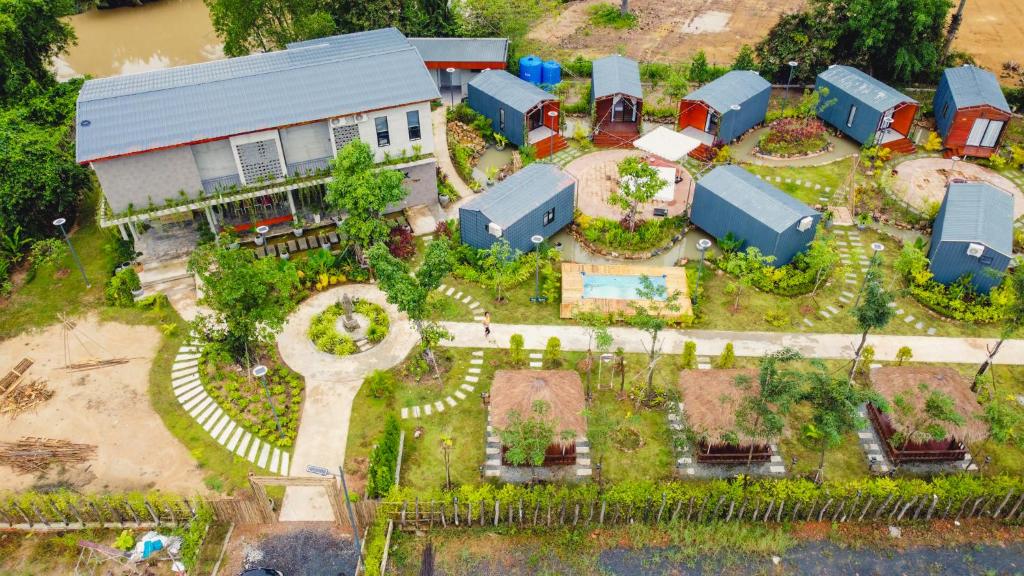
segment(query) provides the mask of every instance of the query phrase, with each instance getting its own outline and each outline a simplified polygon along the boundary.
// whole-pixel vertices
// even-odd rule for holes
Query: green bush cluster
[[[580,232],[589,243],[612,251],[640,252],[664,246],[676,235],[682,233],[687,220],[682,216],[643,221],[631,231],[619,222],[610,219],[580,215],[576,219]]]
[[[463,102],[447,110],[447,121],[457,121],[470,127],[482,137],[486,140],[493,141],[494,137],[493,125],[491,120],[485,116],[472,109],[468,104]]]
[[[389,415],[380,441],[373,449],[370,454],[367,481],[367,493],[369,498],[381,498],[387,495],[394,484],[394,477],[399,455],[400,429],[397,419],[393,415]]]
[[[133,268],[129,267],[120,270],[109,278],[106,284],[104,291],[105,300],[108,305],[122,307],[132,307],[134,304],[134,298],[133,291],[141,289],[141,285],[139,277]]]
[[[398,384],[397,380],[392,372],[385,370],[376,370],[365,378],[364,383],[367,386],[370,393],[374,398],[390,398]]]
[[[799,254],[788,264],[776,267],[770,265],[768,259],[756,247],[749,247],[744,251],[727,251],[709,260],[716,266],[730,275],[748,279],[751,286],[763,292],[784,296],[796,296],[810,293],[817,284],[824,282],[833,270],[830,266],[825,268],[811,261],[807,252]],[[821,250],[836,252],[835,260],[838,261],[838,253],[832,243],[820,247]],[[816,239],[815,243],[825,242]]]
[[[609,3],[601,3],[590,6],[588,10],[590,23],[595,26],[616,28],[617,29],[630,29],[636,27],[638,23],[637,15],[633,11],[622,12],[619,6]]]
[[[283,365],[271,366],[265,377],[266,392],[262,384],[232,361],[231,357],[224,347],[214,343],[208,343],[203,350],[200,362],[200,375],[205,389],[226,414],[247,430],[263,440],[282,448],[292,447],[297,434],[304,389],[304,382],[300,375]],[[273,403],[273,409],[267,402],[267,390]],[[281,434],[277,428],[279,421],[281,428]]]
[[[905,246],[895,263],[895,270],[902,276],[908,287],[908,292],[920,303],[927,308],[941,315],[958,321],[980,323],[998,322],[1005,318],[1009,305],[1013,303],[1014,296],[1010,285],[1005,281],[987,294],[979,294],[974,288],[968,275],[947,286],[934,280],[927,257],[918,246]]]
[[[182,497],[164,492],[123,492],[82,494],[62,488],[51,492],[36,492],[4,493],[0,498],[0,516],[21,520],[18,508],[28,513],[34,522],[38,522],[40,516],[50,523],[61,523],[66,519],[74,523],[80,517],[87,522],[112,522],[131,521],[136,517],[144,521],[152,519],[146,506],[147,502],[163,521],[169,522],[173,520],[181,521],[192,517],[192,512],[187,503]],[[192,505],[202,509],[201,501],[193,500]]]
[[[337,320],[345,314],[342,303],[335,303],[313,318],[307,335],[320,351],[340,356],[346,356],[357,352],[358,348],[352,338],[339,332],[336,327]],[[385,309],[369,301],[361,300],[354,305],[354,312],[363,315],[369,319],[366,339],[373,343],[378,343],[386,337],[389,330],[389,319]]]

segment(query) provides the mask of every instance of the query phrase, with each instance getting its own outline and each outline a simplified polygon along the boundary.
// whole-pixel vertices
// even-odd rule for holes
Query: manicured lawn
[[[116,230],[102,230],[97,224],[95,218],[96,191],[90,191],[82,203],[82,208],[76,227],[70,232],[71,241],[84,267],[92,288],[87,289],[70,255],[60,267],[69,269],[64,277],[55,277],[56,268],[49,266],[41,267],[33,280],[16,287],[11,298],[0,306],[0,313],[3,317],[0,327],[0,338],[8,338],[29,329],[46,326],[58,322],[58,314],[65,313],[73,316],[102,305],[104,284],[111,275],[115,264],[108,245]]]
[[[529,301],[535,294],[535,281],[532,274],[528,280],[504,292],[504,300],[500,303],[496,302],[494,291],[479,284],[457,278],[450,274],[443,282],[466,295],[470,295],[481,304],[482,309],[490,312],[492,322],[514,324],[556,324],[567,322],[559,318],[559,302],[548,302],[539,304]],[[443,315],[440,310],[435,310],[434,318],[438,320],[462,320],[471,321],[473,316],[467,306],[457,303],[462,310],[456,312],[458,318],[451,318]]]
[[[823,190],[827,187],[835,191],[843,187],[848,181],[855,159],[850,158],[820,166],[790,167],[780,167],[756,165],[744,165],[743,167],[752,173],[771,179],[771,184],[777,187],[810,205],[821,204],[819,198],[831,196]],[[808,181],[821,186],[821,190],[796,184],[797,179],[804,183]],[[775,182],[776,177],[781,178],[782,182]]]
[[[789,424],[788,435],[778,443],[789,476],[812,477],[817,469],[821,452],[800,440],[800,427],[811,419],[811,407],[805,404],[794,406],[788,418]],[[859,443],[856,433],[852,433],[844,437],[841,445],[826,452],[824,469],[826,479],[838,481],[865,478],[869,473],[866,457]],[[794,457],[798,460],[794,468],[792,463]]]

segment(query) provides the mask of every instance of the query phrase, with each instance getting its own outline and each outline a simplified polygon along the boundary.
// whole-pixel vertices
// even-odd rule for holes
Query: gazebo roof
[[[583,414],[585,403],[582,380],[575,370],[531,370],[500,370],[495,373],[490,394],[491,425],[498,429],[502,429],[508,426],[510,413],[517,412],[524,421],[533,415],[532,407],[536,401],[545,401],[549,407],[548,418],[553,422],[556,436],[566,430],[572,430],[578,438],[586,435],[586,421]]]
[[[980,418],[980,407],[974,394],[970,390],[970,383],[953,368],[945,367],[915,366],[890,366],[874,369],[871,374],[872,388],[891,403],[896,396],[901,394],[919,409],[923,405],[926,399],[919,389],[920,384],[926,384],[933,390],[945,393],[953,399],[956,409],[966,420],[962,426],[948,426],[952,436],[962,439],[966,438],[978,440],[984,438],[986,431],[986,425]],[[895,424],[899,424],[899,416],[893,411],[888,416]]]
[[[722,434],[735,432],[735,412],[743,398],[759,393],[758,369],[712,369],[710,370],[682,370],[677,386],[683,399],[686,418],[691,428],[699,434],[707,434],[712,441],[721,440]],[[744,376],[749,378],[749,387],[745,390],[736,385],[736,378]],[[753,439],[737,433],[741,442],[749,442]]]

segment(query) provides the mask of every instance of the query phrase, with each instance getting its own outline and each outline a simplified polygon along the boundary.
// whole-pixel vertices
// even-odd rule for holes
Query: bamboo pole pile
[[[0,414],[7,414],[13,419],[22,413],[47,401],[53,397],[54,391],[47,386],[45,380],[35,379],[15,386],[0,398]]]
[[[19,473],[26,474],[44,472],[52,465],[57,464],[65,465],[70,464],[78,464],[86,462],[95,456],[96,446],[87,444],[78,444],[65,440],[25,437],[15,442],[0,442],[0,464],[9,466]]]

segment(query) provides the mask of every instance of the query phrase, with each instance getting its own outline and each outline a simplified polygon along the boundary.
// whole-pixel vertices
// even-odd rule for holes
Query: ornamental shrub
[[[394,476],[399,454],[400,428],[397,420],[393,414],[389,414],[386,421],[384,431],[379,442],[373,449],[370,454],[367,478],[367,493],[370,498],[380,498],[386,496],[394,484]]]
[[[122,307],[130,307],[134,305],[134,297],[132,292],[141,289],[140,279],[134,269],[128,267],[120,270],[108,279],[104,291],[105,300],[108,305]]]
[[[730,369],[734,367],[736,358],[735,357],[734,347],[732,342],[728,342],[725,346],[717,362],[717,368],[722,369]]]
[[[696,347],[696,342],[687,340],[684,344],[683,350],[680,362],[680,367],[685,370],[697,368]]]
[[[901,275],[908,287],[907,291],[920,303],[927,308],[941,315],[958,321],[978,323],[989,323],[998,322],[1004,319],[1009,305],[1013,303],[1014,296],[1010,285],[1005,281],[987,294],[980,294],[973,288],[970,275],[962,277],[954,283],[947,285],[935,281],[931,272],[928,268],[929,262],[923,251],[916,246],[908,245],[901,252],[894,265],[895,270]]]
[[[561,346],[559,338],[555,337],[550,337],[547,342],[545,350],[543,354],[543,363],[546,368],[556,368],[561,365],[562,358],[561,351]]]
[[[370,394],[375,398],[391,398],[397,385],[397,380],[393,374],[389,371],[381,370],[376,370],[367,376],[363,383],[367,385]]]
[[[809,250],[797,255],[790,263],[783,266],[772,266],[756,247],[748,247],[746,251],[725,252],[721,255],[708,260],[720,269],[733,276],[739,277],[749,273],[749,279],[753,287],[763,292],[784,296],[797,296],[809,293],[818,285],[827,280],[839,259],[836,246],[833,240],[816,239]],[[810,257],[814,253],[818,257]]]
[[[524,339],[521,334],[513,334],[510,338],[510,346],[508,356],[509,362],[514,366],[520,366],[525,362]]]

